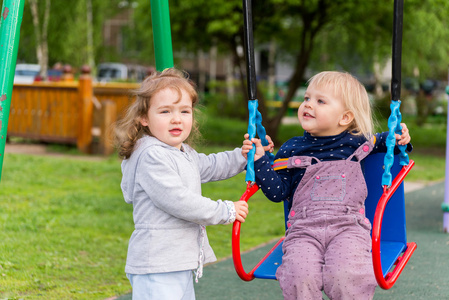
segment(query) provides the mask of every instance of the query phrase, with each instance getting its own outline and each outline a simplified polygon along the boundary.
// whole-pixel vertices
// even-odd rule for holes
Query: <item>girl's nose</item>
[[[181,120],[180,114],[176,113],[174,113],[171,120],[172,123],[179,123]]]

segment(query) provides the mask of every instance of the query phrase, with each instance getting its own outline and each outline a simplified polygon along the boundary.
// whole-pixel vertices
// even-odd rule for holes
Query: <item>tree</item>
[[[94,54],[94,61],[97,61],[104,57],[107,57],[109,52],[103,45],[103,27],[105,20],[118,13],[122,10],[118,5],[122,0],[112,0],[108,1],[98,0],[66,1],[52,1],[50,5],[46,5],[52,0],[33,0],[26,1],[21,29],[21,34],[18,52],[18,61],[32,63],[38,61],[38,57],[37,50],[39,46],[38,34],[43,35],[47,39],[48,59],[46,65],[52,65],[58,62],[78,67],[91,61]],[[35,26],[33,19],[32,10],[36,10],[38,18],[39,26]],[[88,10],[91,9],[92,18],[90,27],[88,23]],[[89,36],[91,36],[91,40],[89,43]]]
[[[33,22],[36,41],[36,54],[38,62],[41,68],[40,71],[40,75],[43,80],[47,79],[48,57],[48,42],[47,38],[48,34],[48,27],[50,15],[51,0],[45,0],[45,4],[44,9],[43,16],[39,13],[38,4],[37,0],[30,0],[30,4],[31,12],[33,18]]]
[[[268,115],[262,92],[258,93],[259,105],[267,132],[275,139],[281,121],[298,88],[304,83],[306,70],[310,67],[317,71],[325,69],[341,69],[362,74],[372,73],[376,64],[383,66],[391,56],[393,16],[393,2],[328,0],[258,0],[253,2],[254,36],[258,44],[269,43],[274,38],[282,52],[287,53],[294,71],[288,82],[289,86],[287,94],[279,111],[273,116]],[[447,16],[449,2],[442,0],[432,0],[426,1],[413,0],[405,2],[404,13],[403,64],[403,77],[412,75],[417,67],[424,78],[446,71],[446,66],[440,63],[446,59],[449,50],[449,44],[443,42],[449,39]],[[201,41],[202,45],[208,45],[207,41],[214,38],[229,48],[239,66],[241,78],[244,69],[236,49],[241,45],[243,20],[241,13],[241,1],[216,1],[190,0],[183,4],[189,7],[191,13],[185,13],[186,9],[175,6],[175,21],[184,25],[179,33],[175,30],[174,39],[180,39],[185,43],[190,44],[194,41]],[[200,32],[193,29],[200,28]],[[186,27],[189,31],[186,35]]]
[[[282,103],[281,107],[274,116],[268,114],[263,94],[258,92],[259,108],[263,116],[263,121],[268,133],[275,139],[281,121],[286,112],[291,101],[297,90],[304,81],[305,72],[312,60],[320,60],[325,53],[321,53],[321,57],[314,51],[319,44],[322,50],[335,46],[319,42],[319,38],[330,40],[338,35],[344,34],[347,42],[353,41],[353,35],[349,33],[355,29],[364,34],[369,34],[370,38],[363,37],[364,42],[357,42],[352,52],[377,44],[384,46],[386,35],[378,32],[392,31],[390,25],[387,31],[384,27],[386,22],[379,22],[386,15],[385,11],[392,10],[390,4],[371,3],[367,1],[319,0],[300,1],[294,0],[261,0],[253,3],[254,33],[257,44],[278,42],[280,51],[289,54],[294,71],[288,82],[289,86],[287,94]],[[246,95],[245,82],[245,68],[244,59],[237,49],[242,48],[243,34],[242,2],[238,0],[227,1],[217,0],[200,0],[180,1],[171,1],[170,8],[174,49],[179,51],[180,47],[187,50],[210,47],[211,41],[216,40],[220,49],[227,49],[232,55],[239,74],[243,95]],[[381,52],[370,51],[370,55],[358,55],[362,58],[372,57]],[[351,51],[346,50],[344,58],[348,58]],[[335,63],[343,64],[341,57]],[[373,15],[378,17],[366,22]],[[349,44],[340,47],[343,53],[343,47]]]

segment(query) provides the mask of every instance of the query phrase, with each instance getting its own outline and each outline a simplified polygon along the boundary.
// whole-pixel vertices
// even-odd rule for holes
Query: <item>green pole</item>
[[[23,12],[25,0],[4,0],[2,8],[1,21],[0,55],[1,62],[0,75],[0,180],[2,171],[3,161],[7,131],[12,93],[15,69],[17,57],[20,34],[20,28],[22,21]]]
[[[156,66],[156,71],[161,71],[167,68],[170,68],[174,66],[173,59],[173,54],[171,36],[170,20],[169,11],[169,4],[168,0],[151,0],[151,10],[153,33],[154,46]]]

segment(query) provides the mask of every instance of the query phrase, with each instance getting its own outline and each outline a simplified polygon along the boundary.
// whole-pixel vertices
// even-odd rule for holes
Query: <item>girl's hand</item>
[[[247,217],[248,211],[248,206],[247,202],[243,201],[236,201],[234,203],[236,214],[236,221],[245,222],[245,218]]]
[[[402,134],[401,135],[397,134],[395,134],[398,146],[399,145],[408,145],[406,144],[410,143],[411,139],[408,128],[407,127],[405,123],[401,123],[402,130]]]
[[[262,146],[261,141],[260,139],[253,138],[251,142],[249,139],[249,134],[245,134],[244,136],[245,140],[243,142],[242,150],[242,154],[246,159],[249,152],[253,147],[254,143],[256,147],[255,160],[257,160],[262,157],[265,153],[265,151],[269,151],[271,154],[274,150],[274,144],[270,136],[266,135],[266,138],[269,144],[266,146]]]

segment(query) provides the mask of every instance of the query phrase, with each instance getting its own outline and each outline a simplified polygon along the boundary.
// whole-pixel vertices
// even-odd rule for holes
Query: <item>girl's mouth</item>
[[[303,113],[303,117],[308,118],[313,118],[315,117],[310,114],[308,113]]]
[[[182,131],[181,129],[177,128],[173,129],[169,130],[169,131],[172,135],[177,136],[181,135]]]

